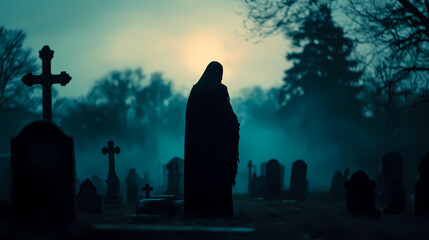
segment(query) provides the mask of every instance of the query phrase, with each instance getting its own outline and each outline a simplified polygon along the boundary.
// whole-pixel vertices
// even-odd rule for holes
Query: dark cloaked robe
[[[227,87],[221,83],[222,75],[222,66],[216,62],[212,62],[208,66],[200,80],[192,88],[188,101],[186,113],[185,152],[184,200],[185,214],[189,217],[233,217],[232,191],[232,187],[235,183],[235,177],[237,172],[238,160],[239,124],[235,114],[230,104]]]

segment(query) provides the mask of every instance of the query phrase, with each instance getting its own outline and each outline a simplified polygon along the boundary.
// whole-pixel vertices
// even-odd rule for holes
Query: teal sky
[[[284,70],[289,66],[284,57],[287,49],[287,41],[281,36],[270,37],[257,44],[245,40],[249,34],[243,26],[244,15],[237,14],[245,10],[240,0],[162,0],[125,0],[121,1],[105,0],[38,0],[0,0],[0,23],[11,29],[23,29],[27,34],[25,46],[32,48],[35,54],[47,43],[55,52],[52,64],[53,74],[65,70],[72,76],[72,81],[65,87],[57,87],[60,96],[79,96],[87,93],[95,81],[113,70],[142,67],[146,75],[155,71],[162,71],[165,77],[173,81],[177,89],[187,95],[190,88],[199,78],[208,63],[212,60],[217,60],[224,65],[224,82],[228,87],[233,98],[241,89],[257,85],[267,88],[281,85]]]

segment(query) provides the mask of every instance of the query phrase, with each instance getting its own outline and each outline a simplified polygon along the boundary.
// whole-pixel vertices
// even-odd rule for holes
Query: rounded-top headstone
[[[349,181],[345,182],[345,187],[347,191],[346,199],[347,203],[347,212],[358,217],[369,215],[377,215],[378,213],[375,207],[375,198],[373,193],[375,186],[375,181],[370,180],[367,174],[364,171],[360,170],[354,173],[353,173]]]
[[[281,199],[281,175],[280,164],[277,160],[273,159],[271,159],[266,165],[266,169],[265,192],[264,199],[269,200]]]
[[[352,174],[352,175],[349,181],[347,182],[346,183],[346,188],[349,189],[374,189],[375,187],[375,182],[370,180],[368,176],[364,171],[360,170]]]
[[[65,135],[61,129],[53,123],[46,121],[35,121],[24,128],[19,135],[11,140],[12,195],[12,206],[15,221],[25,223],[47,226],[70,223],[75,221],[75,170],[73,138]]]

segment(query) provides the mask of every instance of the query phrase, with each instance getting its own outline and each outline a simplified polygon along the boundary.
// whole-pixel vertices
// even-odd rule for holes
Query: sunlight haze
[[[128,68],[142,68],[145,75],[157,71],[163,72],[166,78],[172,80],[177,90],[187,95],[192,85],[196,83],[209,62],[215,59],[224,65],[224,82],[228,87],[233,98],[242,89],[257,85],[267,88],[281,85],[284,70],[290,66],[285,59],[287,41],[281,36],[268,37],[258,44],[245,40],[249,35],[243,24],[244,17],[238,13],[244,10],[239,1],[84,1],[56,1],[52,0],[34,1],[25,0],[9,1],[1,0],[1,5],[6,7],[0,8],[0,22],[8,28],[21,29],[27,33],[25,45],[31,48],[35,56],[44,45],[49,45],[55,52],[52,64],[53,73],[66,70],[73,78],[66,88],[57,87],[60,97],[85,95],[96,81],[114,70],[122,70]]]

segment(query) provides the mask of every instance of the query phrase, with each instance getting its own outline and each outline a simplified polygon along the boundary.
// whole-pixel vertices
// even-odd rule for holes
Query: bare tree
[[[253,37],[264,37],[280,32],[286,34],[294,31],[312,10],[319,8],[321,4],[332,3],[340,3],[341,9],[349,18],[351,24],[346,26],[347,34],[359,43],[357,51],[360,60],[363,54],[366,59],[366,71],[376,71],[377,66],[383,65],[388,57],[389,71],[394,71],[403,78],[396,80],[405,82],[400,85],[411,85],[415,87],[412,92],[412,97],[407,98],[409,106],[414,106],[429,101],[428,85],[429,59],[429,0],[384,0],[380,1],[366,0],[327,1],[321,0],[243,0],[247,10],[247,18],[244,25],[251,31]]]
[[[403,61],[397,66],[409,71],[429,71],[429,6],[428,0],[416,0],[412,3],[407,0],[387,0],[383,1],[357,0],[347,0],[344,9],[348,16],[355,22],[357,27],[352,29],[361,42],[370,43],[379,47],[377,54],[383,52],[388,53],[390,57]]]
[[[406,110],[408,106],[407,103],[413,96],[413,86],[407,81],[403,81],[403,79],[408,77],[406,72],[400,71],[397,69],[389,67],[391,64],[388,58],[386,59],[374,68],[366,72],[363,78],[365,84],[365,88],[362,99],[367,103],[368,114],[371,115],[376,112],[381,112],[389,119],[394,118],[394,116],[401,112]]]
[[[329,0],[243,0],[244,5],[247,12],[244,22],[245,28],[249,30],[251,34],[251,37],[259,39],[271,35],[279,33],[287,33],[296,29],[302,21],[304,21],[310,12],[318,8],[322,5],[332,8],[332,6],[335,1]]]
[[[0,108],[12,108],[24,104],[24,98],[30,95],[34,89],[26,87],[21,81],[21,77],[28,72],[34,72],[39,68],[36,62],[35,58],[31,57],[31,50],[23,48],[23,43],[27,35],[21,30],[11,30],[7,29],[3,26],[0,26]]]
[[[373,71],[377,72],[380,79],[377,83],[380,84],[377,89],[382,89],[386,87],[385,82],[381,79],[386,78],[387,73],[394,77],[390,79],[390,84],[394,83],[397,87],[389,89],[389,92],[381,91],[380,94],[390,94],[383,97],[388,97],[397,94],[396,99],[401,99],[401,101],[407,101],[408,106],[400,106],[404,109],[429,101],[428,89],[429,57],[429,0],[416,0],[412,1],[404,0],[388,0],[382,1],[360,0],[347,0],[343,7],[344,11],[355,24],[350,30],[360,43],[369,45],[368,63],[373,66]],[[404,89],[410,91],[406,99],[403,98]],[[390,103],[386,102],[385,108],[389,108]],[[384,70],[380,69],[380,65],[384,67]],[[381,96],[373,100],[380,99]],[[367,81],[372,78],[366,78]]]

